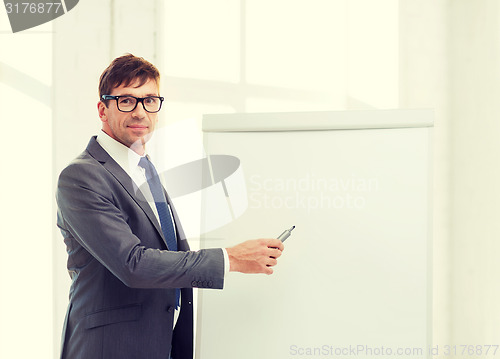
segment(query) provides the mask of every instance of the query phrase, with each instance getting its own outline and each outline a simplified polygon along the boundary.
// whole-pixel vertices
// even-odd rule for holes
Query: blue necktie
[[[148,184],[154,199],[160,221],[162,231],[166,240],[169,251],[177,251],[177,243],[171,215],[167,203],[163,188],[160,181],[158,174],[154,166],[148,157],[142,157],[139,162],[139,166],[145,169],[146,177]],[[177,287],[176,292],[176,305],[179,306],[180,291]]]

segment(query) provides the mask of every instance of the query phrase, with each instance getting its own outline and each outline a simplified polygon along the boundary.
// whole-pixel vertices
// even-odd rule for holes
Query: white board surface
[[[210,115],[204,121],[205,149],[209,155],[230,155],[239,158],[244,182],[224,184],[229,198],[241,198],[241,192],[246,190],[246,210],[231,222],[204,235],[202,247],[229,247],[247,239],[277,237],[285,228],[296,227],[272,276],[231,273],[226,277],[224,290],[201,290],[198,309],[196,358],[203,359],[240,358],[348,357],[355,353],[360,357],[378,357],[385,353],[397,358],[407,357],[407,350],[423,350],[421,357],[427,356],[430,334],[430,239],[431,227],[430,172],[432,111],[393,111],[322,112],[320,113],[300,113],[301,122],[292,113],[291,128],[287,128],[286,114],[259,114],[258,118],[267,118],[264,129],[261,122],[252,128],[254,115]],[[205,203],[206,218],[212,218],[214,214],[208,199]],[[405,117],[411,116],[412,126],[406,124]]]

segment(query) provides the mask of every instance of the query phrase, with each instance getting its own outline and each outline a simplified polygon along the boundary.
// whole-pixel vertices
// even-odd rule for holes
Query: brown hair
[[[129,53],[114,59],[110,65],[103,72],[100,77],[99,84],[99,99],[102,100],[102,95],[109,95],[113,89],[122,85],[129,86],[138,80],[137,88],[141,86],[149,80],[154,80],[159,87],[160,75],[158,69],[152,64],[144,59],[145,58],[135,56]]]

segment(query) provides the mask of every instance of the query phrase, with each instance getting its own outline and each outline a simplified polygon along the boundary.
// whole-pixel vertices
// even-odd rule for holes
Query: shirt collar
[[[101,146],[129,175],[137,168],[139,161],[142,157],[134,151],[129,148],[111,137],[102,130],[98,135],[96,139]]]

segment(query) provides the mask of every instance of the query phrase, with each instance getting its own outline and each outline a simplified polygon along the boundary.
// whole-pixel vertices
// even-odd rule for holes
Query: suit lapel
[[[99,144],[96,140],[96,136],[91,138],[91,139],[87,147],[89,154],[102,164],[104,168],[114,176],[114,177],[122,186],[134,200],[137,204],[145,213],[153,225],[167,247],[168,247],[159,223],[154,213],[149,204],[140,191],[135,185],[133,181],[125,171],[121,167]],[[177,221],[177,218],[173,218]]]

